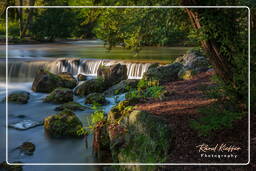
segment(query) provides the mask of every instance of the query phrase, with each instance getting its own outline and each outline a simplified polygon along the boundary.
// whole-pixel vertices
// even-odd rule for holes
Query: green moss
[[[60,104],[58,103],[63,103],[71,101],[73,101],[73,91],[71,89],[65,88],[56,88],[56,89],[49,94],[49,95],[44,98],[44,102],[50,102]]]
[[[112,141],[111,147],[111,151],[113,156],[114,162],[127,163],[125,162],[133,163],[137,162],[144,163],[161,163],[165,162],[168,156],[170,148],[171,148],[170,143],[171,138],[172,140],[171,132],[167,122],[149,113],[143,111],[139,111],[135,110],[128,115],[128,119],[127,130],[128,130],[125,135],[125,143],[120,147],[114,146],[113,144],[115,140]],[[119,168],[122,170],[127,170],[128,168],[132,170],[142,170],[146,167],[134,166],[127,166],[129,167]],[[150,170],[154,170],[156,167],[147,167],[146,169]]]
[[[112,122],[116,122],[121,120],[122,118],[123,117],[129,114],[134,108],[129,101],[125,100],[126,101],[122,101],[117,104],[117,105],[112,108],[108,114],[108,121]]]
[[[76,102],[67,102],[69,103],[65,103],[55,108],[56,111],[66,110],[64,109],[73,110],[71,111],[76,110],[82,110],[83,111],[86,107]]]
[[[87,80],[80,85],[75,89],[75,94],[81,96],[85,96],[91,93],[101,93],[107,89],[105,82],[104,83],[103,79],[97,78],[98,79]]]
[[[98,104],[103,105],[107,104],[107,102],[104,95],[100,93],[92,93],[90,94],[86,97],[85,104]]]
[[[30,94],[28,92],[22,91],[16,91],[12,93],[8,96],[8,102],[21,104],[25,104],[28,103],[29,98]],[[4,100],[5,102],[5,99]]]
[[[46,131],[50,136],[55,137],[81,137],[81,136],[80,132],[82,128],[82,124],[81,122],[75,114],[69,110],[66,110],[62,111],[57,114],[49,116],[48,117],[44,119],[44,127]]]

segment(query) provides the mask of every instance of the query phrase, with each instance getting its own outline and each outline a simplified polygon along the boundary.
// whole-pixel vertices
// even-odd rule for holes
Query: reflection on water
[[[144,47],[137,56],[134,51],[125,49],[120,47],[115,47],[110,51],[105,48],[102,41],[98,40],[91,40],[89,41],[78,41],[57,43],[39,44],[13,45],[9,45],[8,58],[32,58],[37,57],[35,58],[48,57],[68,57],[89,58],[112,59],[125,59],[148,60],[161,60],[170,61],[174,57],[180,56],[186,52],[190,48],[186,47]],[[0,45],[0,58],[5,58],[5,45]]]

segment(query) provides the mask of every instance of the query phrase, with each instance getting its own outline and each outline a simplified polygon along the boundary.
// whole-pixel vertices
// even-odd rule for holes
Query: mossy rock
[[[43,70],[41,69],[36,75],[32,85],[32,90],[36,92],[40,92],[49,93],[53,91],[55,89],[59,87],[69,88],[73,89],[76,85],[77,84],[75,78],[69,73],[54,74],[45,70]]]
[[[126,108],[127,107],[131,105],[129,101],[125,100],[126,101],[122,101],[117,104],[117,105],[112,108],[108,114],[108,121],[113,122],[117,121],[119,119],[126,114],[129,114],[127,113],[131,111],[127,111]]]
[[[32,85],[32,90],[36,92],[42,92],[49,93],[58,87],[62,87],[64,86],[61,78],[57,75],[52,73],[45,70],[40,70],[36,75]]]
[[[74,78],[72,74],[67,72],[62,72],[64,73],[56,74],[62,79],[63,85],[63,87],[72,89],[76,87],[77,83],[76,79]]]
[[[79,81],[83,81],[87,80],[87,76],[82,74],[78,74],[77,79]]]
[[[153,63],[149,65],[148,70],[150,69],[157,68],[159,65],[159,63]]]
[[[45,97],[43,101],[46,102],[50,102],[58,104],[73,101],[73,91],[71,89],[65,88],[58,88],[56,89],[47,96]]]
[[[103,105],[107,104],[107,102],[104,95],[101,93],[93,93],[89,94],[87,97],[86,95],[85,104],[99,104]]]
[[[121,65],[120,63],[109,66],[105,66],[101,65],[98,70],[97,72],[97,76],[103,79],[107,86],[110,87],[118,83],[123,80],[126,80],[128,78],[127,73],[127,69],[126,65]]]
[[[130,80],[124,80],[115,85],[111,87],[105,91],[104,90],[104,95],[109,96],[113,96],[115,95],[124,93],[130,91],[132,89],[137,87],[138,81],[139,80],[128,79]]]
[[[34,144],[30,142],[24,142],[20,147],[19,145],[19,149],[22,150],[20,151],[27,155],[32,155],[35,150],[35,148],[36,148]]]
[[[148,69],[149,70],[145,72],[143,76],[143,79],[149,81],[157,81],[162,84],[167,82],[174,81],[178,80],[178,73],[182,68],[183,65],[179,63],[172,63],[174,64],[170,64],[161,66]]]
[[[8,102],[13,103],[21,104],[25,104],[29,102],[28,101],[30,97],[30,93],[25,91],[15,91],[8,95]],[[7,99],[2,100],[4,101]]]
[[[67,102],[69,103],[65,103],[55,108],[55,111],[61,111],[66,109],[74,111],[79,110],[83,111],[84,109],[85,111],[86,107],[76,102]]]
[[[187,53],[180,57],[175,60],[177,62],[179,62],[183,64],[184,66],[184,70],[192,70],[198,72],[203,72],[208,70],[209,68],[209,63],[207,58],[203,56],[201,52],[196,50],[191,50],[187,52]]]
[[[170,143],[172,139],[171,135],[171,131],[169,126],[167,122],[156,116],[144,111],[135,110],[127,116],[128,120],[127,129],[128,131],[125,136],[125,144],[120,148],[112,148],[113,159],[118,160],[114,162],[124,163],[128,162],[135,163],[133,162],[148,163],[161,163],[165,162],[168,156],[171,145]],[[139,170],[144,170],[140,167],[135,167],[132,169]]]
[[[79,119],[74,113],[69,110],[65,110],[63,111],[62,111],[57,114],[49,116],[48,117],[44,119],[44,128],[47,133],[52,137],[58,138],[61,137],[82,137],[82,136],[79,132],[83,127],[82,123]]]
[[[197,74],[197,71],[189,69],[181,69],[179,73],[178,72],[179,79],[188,80],[192,79],[193,76]]]
[[[0,170],[3,171],[23,171],[22,165],[8,165],[6,161],[2,161],[4,162],[0,163]],[[15,163],[22,163],[20,162],[12,162]]]
[[[103,80],[104,79],[93,79],[91,80],[87,80],[82,83],[76,87],[74,91],[75,93],[75,95],[84,96],[86,96],[91,93],[101,93],[103,92],[108,88]]]

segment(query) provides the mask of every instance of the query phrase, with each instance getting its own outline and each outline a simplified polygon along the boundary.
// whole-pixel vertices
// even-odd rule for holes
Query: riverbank
[[[236,121],[232,127],[232,128],[223,129],[214,133],[207,137],[199,136],[197,132],[190,127],[190,122],[203,116],[198,111],[199,108],[212,104],[216,100],[206,96],[202,91],[202,87],[207,86],[215,86],[209,78],[215,73],[211,72],[207,72],[201,73],[195,76],[190,80],[184,80],[172,82],[164,84],[168,92],[172,92],[164,101],[156,100],[148,101],[144,103],[137,104],[135,109],[147,111],[168,121],[174,134],[174,141],[172,145],[172,149],[166,162],[169,163],[215,163],[219,162],[224,163],[248,163],[248,119],[247,115],[240,120]],[[221,159],[213,157],[205,157],[200,155],[204,152],[199,152],[197,146],[203,144],[207,144],[209,147],[223,144],[236,146],[242,148],[237,154],[236,152],[237,158],[223,158]],[[179,166],[181,167],[166,166],[164,169],[180,170],[178,168],[185,170],[206,170],[210,169],[217,170],[223,170],[223,167],[215,166],[208,167],[196,166]],[[248,166],[245,167],[249,170],[255,170],[255,160]],[[251,143],[252,147],[251,151],[256,148],[255,137],[254,135],[254,139]],[[255,122],[251,122],[251,129],[255,131],[256,126]],[[226,166],[226,170],[233,170],[235,167],[230,166]],[[252,120],[256,120],[254,114],[252,114]],[[255,158],[254,154],[252,153],[251,159]],[[210,151],[205,154],[210,155]],[[241,169],[244,167],[236,167]]]

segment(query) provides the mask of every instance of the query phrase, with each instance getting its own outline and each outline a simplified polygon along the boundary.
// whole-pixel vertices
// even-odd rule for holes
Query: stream
[[[30,92],[30,98],[28,104],[8,104],[8,124],[12,124],[23,120],[42,121],[45,117],[58,113],[53,109],[58,105],[47,103],[42,103],[42,99],[48,94],[33,92],[31,88],[36,71],[40,68],[46,68],[53,73],[66,72],[71,72],[75,77],[79,74],[84,74],[94,78],[97,74],[97,70],[100,65],[111,65],[117,63],[121,63],[127,66],[127,74],[129,79],[140,79],[151,63],[157,61],[162,62],[170,58],[174,55],[180,55],[184,53],[187,48],[176,48],[175,50],[171,48],[166,48],[144,49],[143,53],[136,57],[136,61],[134,61],[132,53],[121,49],[114,49],[111,53],[106,51],[101,41],[79,41],[75,42],[71,42],[48,44],[22,45],[9,45],[8,82],[8,92],[19,90],[24,90]],[[25,130],[19,130],[8,127],[8,156],[9,162],[19,161],[25,163],[92,163],[96,162],[92,154],[92,135],[87,136],[88,145],[87,149],[85,145],[85,139],[74,139],[70,138],[62,139],[57,139],[49,138],[44,131],[43,126],[38,126]],[[1,102],[0,107],[0,162],[5,160],[5,152],[6,142],[5,144],[6,112],[5,103]],[[64,170],[78,170],[98,170],[98,166],[24,166],[24,171],[43,170],[55,170],[59,169]],[[5,72],[6,68],[5,59],[5,46],[0,44],[0,102],[5,96]],[[30,156],[20,153],[16,148],[26,141],[32,142],[36,147],[34,154]],[[94,110],[88,109],[84,111],[74,111],[85,127],[87,124],[87,119]],[[106,113],[119,101],[124,100],[124,94],[117,97],[108,97],[109,104],[103,107]],[[84,105],[84,98],[75,96],[74,101]],[[158,53],[158,58],[155,57]]]

